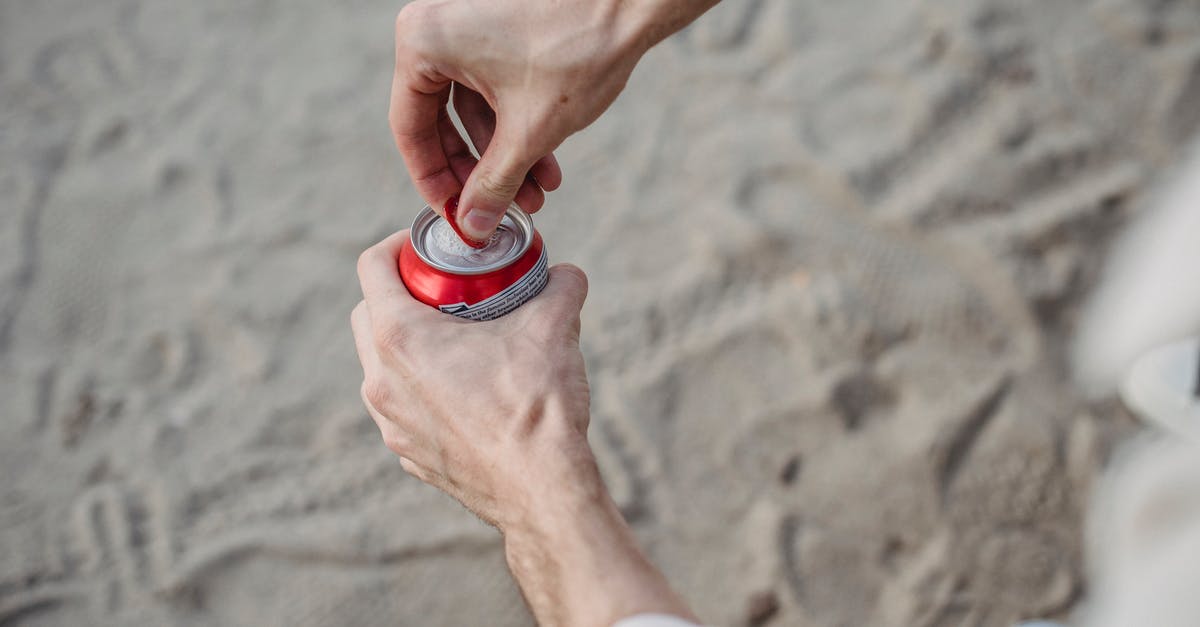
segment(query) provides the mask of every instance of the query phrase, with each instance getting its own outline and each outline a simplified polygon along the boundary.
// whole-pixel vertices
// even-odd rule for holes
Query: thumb
[[[588,279],[583,270],[571,264],[559,264],[550,268],[548,283],[541,293],[523,307],[517,312],[528,311],[530,315],[537,317],[549,317],[556,320],[577,322],[588,292]]]
[[[527,174],[539,155],[528,149],[527,142],[512,137],[505,132],[503,125],[498,125],[495,135],[465,183],[460,200],[459,226],[468,236],[481,241],[488,239],[493,233],[513,201],[525,180]]]

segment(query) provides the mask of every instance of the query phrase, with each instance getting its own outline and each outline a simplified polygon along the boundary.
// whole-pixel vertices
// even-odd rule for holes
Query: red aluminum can
[[[415,298],[446,313],[470,320],[491,320],[511,312],[538,294],[548,282],[548,260],[542,237],[536,230],[529,215],[513,203],[494,234],[484,246],[476,248],[463,242],[449,224],[427,205],[414,219],[409,240],[402,245],[399,260],[399,271],[405,285]]]

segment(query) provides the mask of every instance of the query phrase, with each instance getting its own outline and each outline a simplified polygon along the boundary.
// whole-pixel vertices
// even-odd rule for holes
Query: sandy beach
[[[1064,617],[1085,594],[1081,528],[1091,486],[1113,447],[1139,426],[1116,400],[1087,400],[1073,388],[1065,360],[1081,308],[1115,236],[1143,206],[1149,186],[1200,127],[1200,8],[1194,3],[1127,0],[729,0],[646,56],[612,110],[558,151],[566,182],[535,217],[554,262],[573,261],[591,277],[581,336],[593,390],[591,438],[610,489],[653,558],[709,624],[825,627],[1006,627],[1019,618]],[[530,625],[532,620],[506,570],[499,535],[451,500],[404,473],[362,408],[348,313],[360,298],[354,263],[361,250],[408,224],[421,207],[386,127],[396,2],[0,1],[0,625]]]

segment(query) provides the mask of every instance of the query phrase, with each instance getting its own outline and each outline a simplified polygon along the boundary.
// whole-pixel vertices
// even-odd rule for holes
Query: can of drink
[[[418,300],[439,310],[466,319],[479,321],[495,319],[511,312],[538,294],[548,282],[548,259],[542,238],[533,225],[531,217],[516,205],[512,204],[491,239],[483,243],[466,244],[452,225],[427,206],[416,217],[411,228],[410,239],[402,245],[399,260],[400,275],[409,292]]]

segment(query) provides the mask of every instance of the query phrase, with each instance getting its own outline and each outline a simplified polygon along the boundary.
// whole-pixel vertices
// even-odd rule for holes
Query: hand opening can
[[[400,275],[410,293],[421,302],[462,318],[479,321],[495,319],[511,312],[538,294],[548,282],[548,261],[542,237],[536,230],[529,215],[513,203],[492,238],[480,249],[465,244],[444,219],[427,206],[414,219],[409,240],[402,245],[399,260]]]

